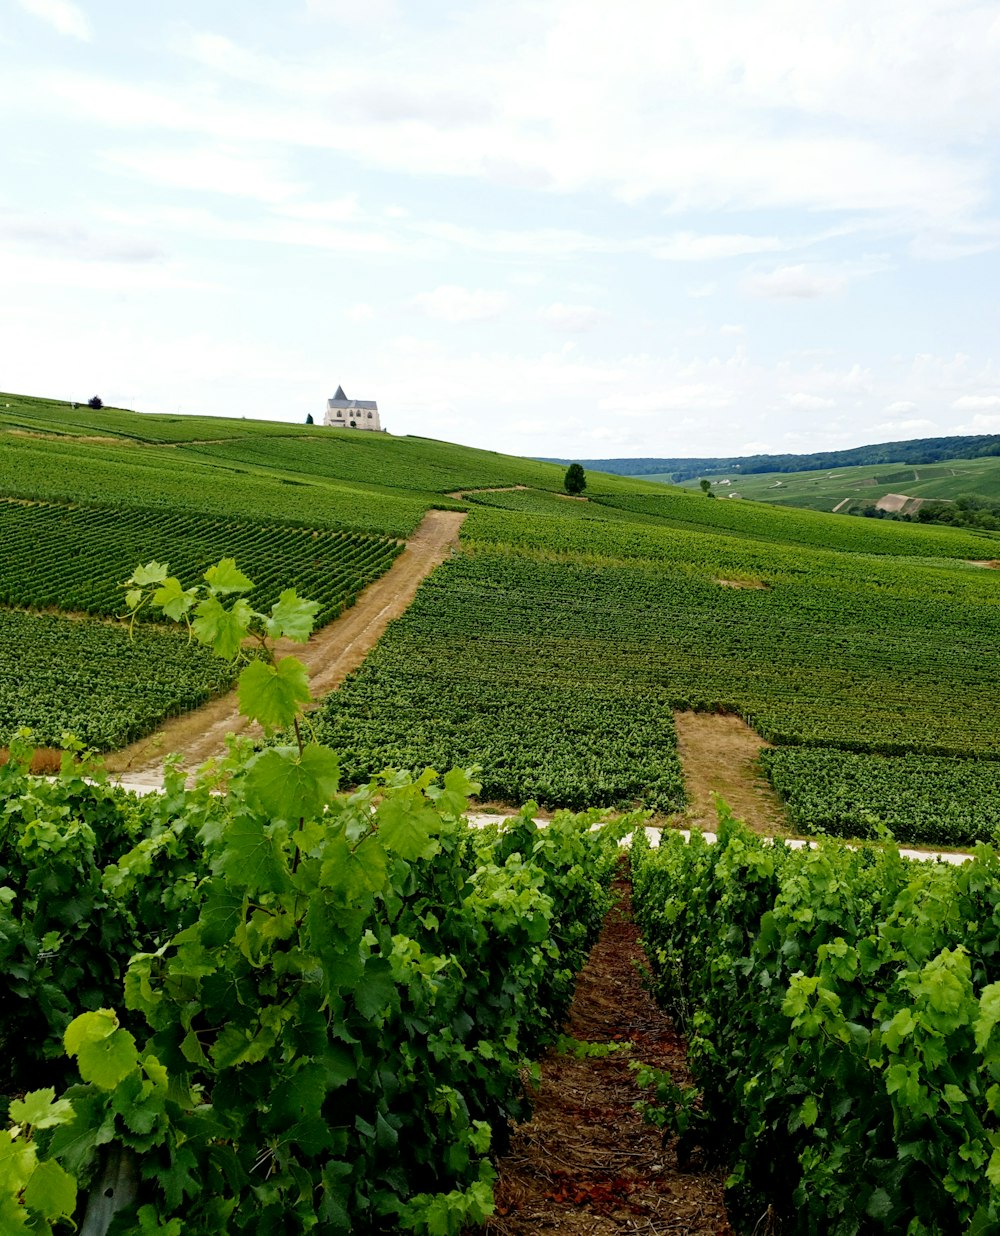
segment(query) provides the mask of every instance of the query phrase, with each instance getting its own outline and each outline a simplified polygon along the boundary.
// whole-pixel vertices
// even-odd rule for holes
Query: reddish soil
[[[680,1169],[672,1142],[665,1145],[660,1131],[643,1123],[634,1106],[645,1094],[636,1086],[630,1061],[640,1061],[670,1072],[679,1084],[688,1084],[684,1043],[643,985],[638,968],[642,953],[631,911],[630,886],[624,878],[616,884],[620,903],[609,913],[601,936],[580,978],[564,1031],[584,1043],[631,1043],[631,1049],[600,1058],[578,1059],[572,1054],[548,1053],[542,1062],[542,1080],[531,1120],[515,1128],[510,1149],[498,1164],[497,1211],[484,1228],[488,1236],[527,1236],[541,1232],[580,1236],[611,1236],[621,1233],[670,1234],[674,1236],[729,1236],[731,1231],[723,1201],[724,1170],[691,1163]]]

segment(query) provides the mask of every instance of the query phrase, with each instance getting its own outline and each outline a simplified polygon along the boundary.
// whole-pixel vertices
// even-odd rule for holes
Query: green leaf
[[[254,890],[282,891],[287,885],[286,872],[272,837],[267,831],[263,820],[252,816],[239,816],[224,832],[224,848],[214,867],[233,887]]]
[[[386,799],[378,806],[377,821],[379,837],[386,849],[408,860],[427,859],[437,853],[440,847],[435,834],[441,831],[443,823],[440,817],[433,809],[425,807],[413,807],[404,795],[400,794]]]
[[[100,1089],[111,1090],[135,1068],[138,1062],[138,1054],[134,1037],[127,1031],[120,1028],[107,1037],[82,1043],[76,1057],[83,1081],[91,1082]]]
[[[1000,1189],[1000,1149],[993,1149],[986,1172],[989,1182],[995,1189]]]
[[[808,1095],[802,1105],[800,1113],[802,1124],[808,1127],[814,1126],[818,1117],[818,1107],[816,1099],[813,1095]]]
[[[28,1215],[26,1209],[17,1202],[14,1197],[0,1195],[0,1231],[6,1236],[16,1236],[17,1233],[29,1231],[28,1224]]]
[[[283,590],[278,601],[272,607],[271,616],[266,623],[267,634],[273,638],[284,636],[297,642],[306,642],[311,634],[315,617],[321,607],[319,603],[299,598],[294,588]]]
[[[202,600],[196,607],[192,628],[197,639],[225,659],[232,660],[238,655],[243,640],[247,635],[254,612],[247,601],[239,598],[228,611],[214,596]]]
[[[111,1035],[119,1027],[119,1020],[113,1010],[103,1008],[98,1010],[81,1014],[72,1020],[67,1027],[63,1037],[65,1051],[71,1056],[76,1056],[83,1045],[88,1042],[98,1041]]]
[[[866,1207],[866,1212],[871,1218],[882,1219],[887,1217],[891,1210],[891,1199],[886,1189],[878,1188],[871,1194]]]
[[[0,1198],[6,1193],[17,1195],[23,1188],[30,1176],[36,1162],[36,1154],[34,1146],[26,1142],[12,1130],[0,1130]]]
[[[339,765],[335,752],[311,742],[299,753],[296,747],[271,748],[248,761],[245,783],[248,803],[267,817],[291,820],[318,816],[336,793],[339,783]]]
[[[296,657],[285,657],[275,667],[256,660],[246,667],[240,676],[238,691],[241,715],[257,721],[268,731],[291,726],[300,711],[300,704],[311,700],[306,668]]]
[[[979,1016],[976,1020],[974,1028],[976,1045],[980,1052],[985,1051],[993,1029],[1000,1019],[1000,983],[992,983],[983,988],[979,1002]]]
[[[48,1221],[71,1215],[76,1207],[77,1191],[76,1180],[55,1161],[42,1161],[37,1165],[24,1191],[24,1200],[27,1207],[41,1213]]]
[[[382,957],[372,957],[367,959],[363,973],[355,989],[355,1002],[359,1011],[366,1019],[371,1020],[386,1009],[393,1000],[395,993],[395,986],[389,962]]]
[[[130,578],[124,582],[140,589],[160,584],[168,577],[169,564],[151,561],[144,566],[137,567]]]
[[[47,1088],[27,1093],[23,1100],[11,1100],[8,1117],[16,1124],[29,1126],[36,1129],[48,1128],[67,1123],[73,1119],[74,1111],[72,1103],[66,1099],[55,1100],[55,1088]]]
[[[183,589],[179,581],[174,577],[169,577],[153,594],[152,600],[154,604],[160,607],[167,616],[176,621],[180,620],[194,605],[197,599],[197,588]]]
[[[127,591],[125,597],[126,607],[130,610],[134,610],[138,608],[142,601],[143,597],[143,593],[141,589],[134,588]]]
[[[224,558],[217,564],[208,568],[203,576],[212,592],[218,594],[226,594],[234,592],[247,592],[253,589],[253,582],[237,569],[233,558]]]

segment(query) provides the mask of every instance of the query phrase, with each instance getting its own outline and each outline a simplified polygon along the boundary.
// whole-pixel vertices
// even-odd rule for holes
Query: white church
[[[323,424],[326,426],[381,431],[380,419],[376,401],[349,400],[339,384],[335,395],[328,400]]]

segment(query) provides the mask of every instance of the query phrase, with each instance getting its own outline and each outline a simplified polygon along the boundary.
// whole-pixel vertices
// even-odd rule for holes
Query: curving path
[[[281,640],[278,650],[298,656],[309,670],[313,694],[318,700],[340,685],[348,674],[359,666],[393,619],[401,615],[411,603],[421,582],[454,550],[465,512],[430,510],[391,567],[360,594],[355,605],[312,636],[306,645]],[[158,731],[105,758],[105,766],[111,774],[127,778],[130,784],[161,786],[165,756],[175,752],[183,754],[186,767],[196,767],[208,759],[225,754],[227,734],[260,734],[239,712],[235,690],[187,714],[168,720]]]

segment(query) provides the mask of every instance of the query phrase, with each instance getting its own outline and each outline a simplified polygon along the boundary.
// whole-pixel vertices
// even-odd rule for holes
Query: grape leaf
[[[56,1100],[54,1087],[29,1092],[22,1100],[12,1099],[9,1109],[9,1118],[19,1125],[27,1125],[37,1129],[54,1127],[68,1122],[73,1119],[74,1110],[71,1102],[64,1099]]]
[[[104,1039],[83,1041],[77,1054],[77,1061],[81,1076],[85,1082],[92,1082],[100,1089],[111,1090],[134,1069],[138,1061],[138,1053],[134,1038],[128,1031],[118,1029]]]
[[[284,636],[298,642],[306,642],[311,634],[315,617],[320,608],[320,603],[299,598],[294,588],[282,590],[278,601],[272,607],[271,616],[266,623],[267,634],[274,638]]]
[[[240,677],[238,689],[241,714],[257,721],[268,731],[290,726],[299,712],[299,704],[307,702],[311,699],[306,668],[296,657],[284,657],[275,667],[256,660],[246,667]]]
[[[48,1220],[71,1215],[76,1207],[77,1191],[76,1180],[55,1161],[49,1160],[38,1163],[24,1191],[24,1200],[27,1207],[40,1213]]]
[[[160,584],[168,577],[169,563],[159,563],[155,561],[151,561],[143,566],[137,567],[130,578],[124,582],[138,589]]]
[[[227,829],[224,835],[225,847],[216,863],[216,869],[233,887],[260,890],[282,891],[287,885],[287,875],[276,850],[273,839],[266,831],[264,821],[252,816],[239,816]]]
[[[160,607],[167,616],[176,621],[181,619],[194,605],[197,599],[197,588],[183,589],[176,577],[169,577],[153,594],[152,600],[154,604]]]
[[[233,558],[223,558],[219,563],[208,568],[204,574],[204,578],[208,584],[212,592],[216,594],[225,594],[233,592],[246,592],[252,590],[253,586],[252,581],[237,569]]]
[[[253,611],[248,602],[239,598],[228,611],[214,596],[202,600],[196,607],[194,620],[192,625],[195,635],[200,642],[212,648],[217,655],[232,661],[238,655],[242,641],[247,635]]]
[[[315,743],[305,745],[301,755],[295,747],[272,748],[248,761],[245,783],[248,803],[265,816],[290,820],[318,816],[336,793],[339,782],[339,767],[336,753]]]
[[[97,1041],[110,1035],[119,1027],[119,1020],[113,1010],[103,1008],[98,1010],[81,1014],[72,1020],[67,1027],[63,1037],[66,1053],[72,1056],[76,1056],[83,1044],[89,1041]]]
[[[385,799],[380,805],[377,814],[379,836],[386,849],[408,860],[431,858],[441,848],[434,834],[441,831],[443,823],[438,814],[430,808],[413,808],[402,794]]]

